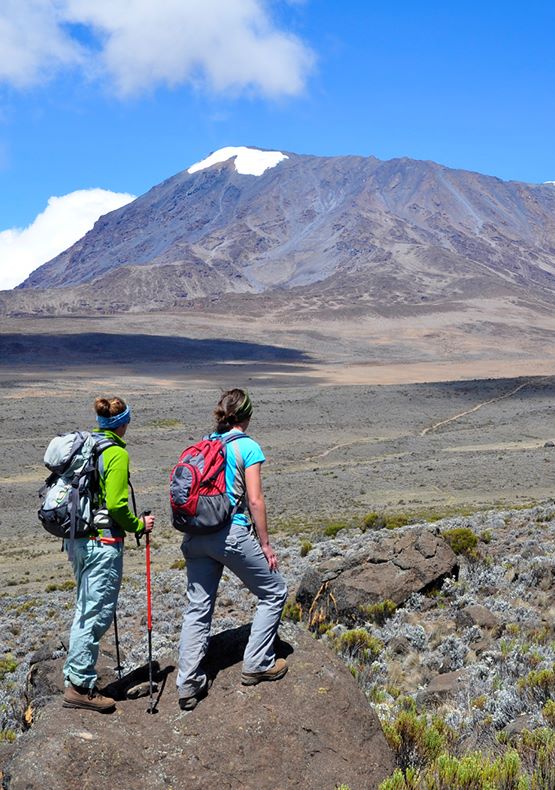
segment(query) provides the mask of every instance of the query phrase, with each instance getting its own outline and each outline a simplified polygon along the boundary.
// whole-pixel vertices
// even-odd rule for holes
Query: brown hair
[[[216,423],[216,433],[224,433],[228,431],[245,418],[238,418],[237,413],[244,402],[246,397],[246,391],[236,388],[224,392],[220,398],[214,412],[214,416]]]
[[[94,407],[95,411],[98,416],[108,418],[113,417],[123,412],[127,407],[125,402],[121,398],[115,397],[109,399],[107,398],[97,397],[94,402]]]

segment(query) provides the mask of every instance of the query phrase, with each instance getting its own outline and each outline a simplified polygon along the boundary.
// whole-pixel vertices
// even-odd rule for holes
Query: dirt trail
[[[421,431],[420,436],[423,437],[441,427],[457,420],[467,415],[477,411],[483,407],[503,400],[511,397],[521,390],[529,386],[534,382],[531,380],[521,384],[509,392],[502,395],[479,403],[470,409],[466,410],[446,419],[433,424]],[[539,380],[542,381],[546,380],[546,377]]]
[[[418,436],[423,437],[433,432],[438,428],[456,421],[461,418],[478,410],[485,406],[493,404],[509,398],[513,396],[523,389],[535,383],[533,379],[522,383],[509,392],[491,399],[480,402],[471,408],[456,414],[446,419],[437,422],[423,429]],[[325,458],[334,452],[341,449],[359,444],[366,444],[381,441],[375,437],[360,437],[346,442],[336,444],[328,448],[322,452],[308,457],[304,459],[304,463],[308,463]],[[397,453],[392,455],[400,456],[405,455],[405,453]],[[548,377],[544,377],[539,380],[544,382]]]

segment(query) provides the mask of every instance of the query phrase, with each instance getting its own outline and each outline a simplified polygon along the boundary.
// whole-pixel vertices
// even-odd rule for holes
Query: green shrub
[[[72,579],[68,579],[63,582],[59,583],[50,583],[46,586],[45,591],[49,593],[57,591],[67,591],[75,589],[77,583]]]
[[[361,530],[365,531],[369,529],[376,530],[385,528],[385,516],[375,511],[372,511],[363,518]]]
[[[363,518],[361,529],[365,531],[369,529],[375,530],[384,529],[394,529],[409,525],[418,521],[418,517],[414,514],[400,513],[389,514],[372,511]]]
[[[171,418],[159,419],[153,420],[147,423],[145,427],[154,428],[175,428],[180,427],[184,424],[180,420]]]
[[[12,654],[9,653],[4,656],[0,658],[0,680],[3,680],[7,674],[15,671],[18,665],[18,664],[15,658]]]
[[[324,531],[324,535],[328,537],[336,537],[339,531],[346,529],[348,525],[344,522],[331,522],[325,527]]]
[[[351,658],[355,657],[366,662],[370,662],[379,656],[384,648],[383,643],[363,628],[355,628],[347,631],[338,636],[333,643],[338,652],[347,654]]]
[[[462,554],[471,558],[476,558],[477,554],[475,550],[479,539],[471,529],[463,527],[442,531],[442,536],[450,546],[455,554],[460,555]]]
[[[531,775],[531,790],[545,790],[555,788],[555,731],[547,726],[530,732],[525,730],[515,745]]]
[[[555,694],[555,672],[553,668],[551,669],[531,670],[526,677],[520,679],[517,684],[519,689],[529,691],[534,698],[545,701]]]
[[[386,739],[396,755],[398,765],[404,771],[410,768],[417,768],[421,769],[431,764],[440,754],[446,750],[448,743],[454,739],[453,733],[443,720],[436,716],[429,723],[426,714],[419,715],[413,710],[401,710],[393,722],[383,722],[382,726]]]
[[[387,529],[395,529],[403,527],[416,522],[416,517],[403,513],[399,513],[397,514],[386,515],[386,521],[385,525]]]
[[[15,731],[11,729],[5,729],[0,732],[0,743],[5,742],[12,743],[10,742],[15,742],[17,736]]]
[[[397,606],[392,600],[388,599],[375,604],[363,605],[359,607],[360,613],[370,622],[382,625],[395,613]]]
[[[545,720],[551,727],[555,727],[555,700],[549,699],[543,707],[542,710],[542,714]]]
[[[307,556],[308,553],[312,550],[313,546],[313,545],[310,541],[306,540],[302,542],[300,549],[300,556],[303,557]]]
[[[300,622],[302,618],[302,608],[300,604],[294,600],[290,600],[286,602],[282,615],[282,619],[286,619],[290,620],[294,622]]]
[[[176,560],[170,565],[170,569],[173,569],[182,570],[185,568],[186,564],[184,557]]]
[[[31,599],[24,602],[16,607],[15,611],[18,615],[29,612],[32,608],[36,606],[38,602],[36,599]]]
[[[445,753],[438,756],[431,765],[422,770],[407,768],[405,772],[399,769],[379,786],[379,790],[530,790],[530,785],[523,773],[521,758],[515,750],[511,750],[494,760],[488,755],[477,753],[458,758]],[[531,786],[536,790],[548,790],[549,785],[536,785]]]

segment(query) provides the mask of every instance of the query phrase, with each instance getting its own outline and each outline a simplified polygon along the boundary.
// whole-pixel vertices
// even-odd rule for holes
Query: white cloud
[[[275,0],[115,0],[3,0],[0,12],[0,79],[17,86],[32,84],[44,78],[45,71],[79,64],[89,76],[108,76],[116,92],[122,96],[140,93],[162,84],[172,87],[185,83],[219,92],[237,92],[246,88],[267,96],[292,95],[302,92],[314,60],[313,52],[297,37],[278,28],[272,19],[270,9]],[[72,36],[72,25],[82,25],[93,42],[86,45]]]
[[[63,20],[61,4],[55,0],[2,0],[0,7],[0,81],[19,87],[25,87],[44,81],[59,67],[74,65],[82,61],[81,47],[60,26]]]
[[[133,195],[100,189],[88,189],[73,192],[63,196],[50,198],[45,210],[36,217],[32,224],[25,228],[13,228],[0,232],[0,290],[12,289],[19,284],[35,269],[72,245],[90,230],[99,217],[128,203],[134,199]]]

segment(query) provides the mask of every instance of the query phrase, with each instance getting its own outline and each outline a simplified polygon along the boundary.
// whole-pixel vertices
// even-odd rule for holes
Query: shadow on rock
[[[242,662],[245,649],[249,638],[251,626],[247,624],[215,634],[211,637],[207,654],[203,663],[203,667],[211,679],[215,679],[220,672]],[[294,652],[294,648],[278,636],[275,643],[276,657],[285,658]]]
[[[135,699],[150,695],[149,669],[148,663],[135,669],[105,686],[100,690],[102,694],[108,696],[117,701],[128,699]],[[167,665],[162,669],[158,661],[152,661],[152,667],[153,693],[157,694],[155,708],[164,692],[168,676],[176,669],[173,665]]]

